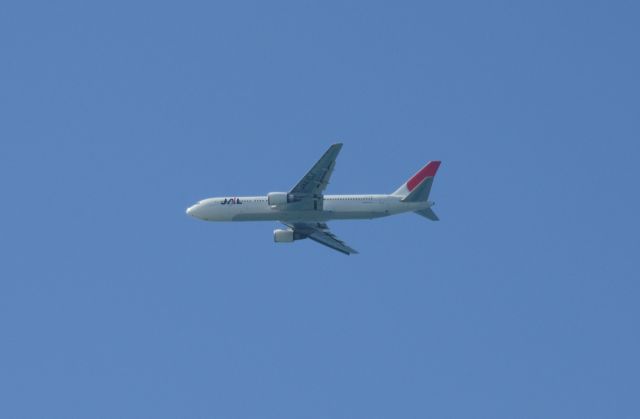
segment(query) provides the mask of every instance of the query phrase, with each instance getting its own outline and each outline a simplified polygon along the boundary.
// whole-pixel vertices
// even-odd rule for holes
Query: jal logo
[[[231,205],[242,204],[242,203],[239,198],[235,197],[233,198],[225,198],[221,203],[221,205]]]

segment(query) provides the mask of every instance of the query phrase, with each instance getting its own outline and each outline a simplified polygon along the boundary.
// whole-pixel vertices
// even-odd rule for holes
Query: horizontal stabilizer
[[[423,210],[417,211],[414,212],[419,215],[429,219],[433,221],[439,221],[439,218],[431,208],[428,208]]]

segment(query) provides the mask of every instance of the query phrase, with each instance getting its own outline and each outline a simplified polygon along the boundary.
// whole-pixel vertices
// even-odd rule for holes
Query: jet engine
[[[267,194],[267,200],[269,205],[273,207],[281,206],[285,206],[286,204],[294,201],[292,196],[285,192],[271,192]]]
[[[278,229],[274,230],[274,242],[282,243],[293,242],[294,240],[294,231],[291,229]]]

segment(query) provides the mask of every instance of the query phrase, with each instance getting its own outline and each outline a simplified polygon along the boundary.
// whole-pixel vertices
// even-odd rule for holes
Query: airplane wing
[[[338,143],[331,146],[318,161],[298,183],[293,188],[290,192],[290,194],[301,196],[308,195],[321,195],[326,188],[335,166],[335,161],[342,147],[342,143]]]
[[[359,253],[355,249],[351,248],[329,231],[329,227],[324,223],[294,223],[290,224],[285,224],[295,232],[303,237],[310,239],[347,255]]]

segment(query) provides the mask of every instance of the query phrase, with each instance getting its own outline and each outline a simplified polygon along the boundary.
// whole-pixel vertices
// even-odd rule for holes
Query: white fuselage
[[[203,200],[186,210],[188,215],[207,221],[271,221],[294,222],[321,222],[339,219],[372,219],[407,212],[419,211],[430,207],[433,203],[428,201],[410,202],[403,202],[401,196],[380,194],[378,195],[325,195],[314,203],[314,208],[298,208],[295,202],[280,206],[270,205],[266,196],[257,196],[222,198],[211,198]]]

